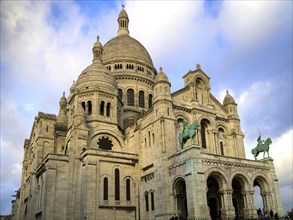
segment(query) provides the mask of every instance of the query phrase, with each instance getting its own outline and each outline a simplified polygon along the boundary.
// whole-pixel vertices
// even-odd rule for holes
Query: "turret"
[[[233,97],[229,94],[228,90],[225,92],[227,92],[223,102],[224,107],[227,109],[229,117],[232,119],[239,119],[238,111],[237,109],[237,105]]]
[[[65,92],[63,92],[63,96],[60,98],[59,107],[59,113],[57,117],[57,123],[59,124],[63,124],[61,125],[67,126],[68,119],[67,118],[67,100],[65,96]]]
[[[159,116],[158,113],[161,115],[169,116],[171,115],[172,105],[172,100],[170,90],[171,84],[168,79],[167,75],[163,72],[162,67],[160,67],[160,70],[157,76],[156,77],[154,85],[154,106],[157,116]]]

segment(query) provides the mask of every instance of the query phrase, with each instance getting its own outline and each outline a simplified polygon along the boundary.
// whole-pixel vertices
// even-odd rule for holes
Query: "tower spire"
[[[126,7],[124,6],[126,5],[122,4],[122,9],[118,17],[118,35],[123,35],[127,34],[127,35],[129,34],[128,25],[129,21],[128,16],[124,8]]]

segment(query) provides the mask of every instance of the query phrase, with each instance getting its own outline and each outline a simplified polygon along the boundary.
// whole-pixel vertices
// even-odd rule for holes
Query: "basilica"
[[[210,79],[198,63],[194,69],[182,74],[184,85],[180,90],[170,93],[171,84],[162,68],[156,69],[149,53],[141,43],[129,35],[129,17],[123,6],[118,18],[118,34],[103,46],[97,37],[92,49],[93,59],[91,64],[84,69],[72,84],[66,97],[64,92],[59,103],[59,114],[53,114],[41,112],[35,117],[30,136],[24,142],[24,153],[21,184],[15,198],[12,202],[12,219],[75,220],[151,220],[187,219],[213,219],[256,218],[257,214],[254,200],[255,186],[260,188],[264,211],[272,210],[282,216],[283,212],[277,177],[272,159],[248,160],[245,155],[244,139],[236,102],[228,91],[224,100],[218,100],[211,94]]]

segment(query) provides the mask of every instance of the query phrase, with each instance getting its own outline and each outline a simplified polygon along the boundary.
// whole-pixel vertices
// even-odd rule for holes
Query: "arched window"
[[[104,189],[103,194],[103,198],[104,200],[108,200],[108,178],[106,177],[104,178],[103,189]]]
[[[149,93],[148,106],[150,109],[152,106],[152,100],[153,96],[150,94]]]
[[[122,89],[118,89],[118,96],[121,101],[123,97],[123,93]]]
[[[48,124],[47,126],[46,124],[46,132],[48,132],[49,128]]]
[[[111,105],[108,101],[106,109],[106,116],[109,117],[110,117],[110,113]]]
[[[139,91],[139,107],[140,107],[144,108],[145,106],[144,95],[144,91]]]
[[[85,102],[82,102],[81,104],[84,111],[86,108]]]
[[[155,210],[154,201],[154,192],[151,192],[151,210]]]
[[[145,192],[145,198],[146,212],[150,211],[149,210],[149,205],[148,196],[148,192]]]
[[[131,196],[130,191],[130,179],[126,179],[126,200],[129,201],[130,201]]]
[[[220,142],[220,147],[221,155],[224,155],[224,151],[223,142]]]
[[[120,174],[119,169],[116,168],[115,171],[115,200],[120,200]]]
[[[103,100],[100,105],[100,115],[104,115],[104,107],[105,103]]]
[[[207,140],[206,133],[208,122],[207,120],[202,120],[201,123],[201,134],[202,148],[205,148],[206,150],[207,146]]]
[[[149,130],[148,132],[148,136],[149,146],[151,146],[151,135]]]
[[[128,89],[127,92],[127,105],[130,106],[134,106],[134,90],[132,89]]]
[[[92,105],[91,101],[89,101],[87,102],[88,110],[88,115],[91,115],[92,113]]]

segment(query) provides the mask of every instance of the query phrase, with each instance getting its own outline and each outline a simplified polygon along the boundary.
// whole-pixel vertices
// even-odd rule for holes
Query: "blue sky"
[[[292,112],[292,1],[282,1],[115,1],[1,1],[1,151],[0,214],[10,214],[12,195],[20,186],[24,139],[29,137],[34,118],[39,111],[58,114],[59,100],[64,90],[68,96],[71,82],[77,79],[82,70],[90,64],[92,59],[92,46],[98,34],[103,45],[117,34],[117,17],[121,9],[121,4],[125,4],[130,21],[129,25],[130,35],[138,40],[147,48],[157,69],[162,66],[172,85],[171,89],[173,92],[183,87],[182,76],[190,70],[195,70],[197,62],[211,79],[211,93],[222,103],[226,90],[229,90],[238,104],[238,109],[245,138],[246,157],[252,160],[251,149],[255,146],[259,130],[264,138],[271,136],[273,142],[270,153],[276,167],[285,212],[293,208],[292,157],[293,135]]]

